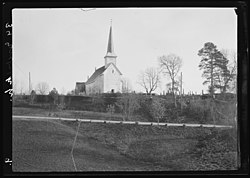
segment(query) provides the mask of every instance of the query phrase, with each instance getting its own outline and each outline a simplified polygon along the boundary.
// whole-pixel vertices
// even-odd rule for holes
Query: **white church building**
[[[110,28],[108,42],[107,52],[104,58],[104,66],[101,67],[97,69],[95,69],[95,71],[88,79],[85,83],[85,91],[87,95],[91,94],[102,93],[109,93],[122,92],[122,74],[116,65],[116,59],[117,57],[114,51],[114,46],[112,32],[112,26],[110,26]]]

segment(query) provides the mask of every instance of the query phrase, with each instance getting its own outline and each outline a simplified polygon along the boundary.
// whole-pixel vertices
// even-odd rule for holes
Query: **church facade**
[[[110,28],[108,42],[107,52],[104,58],[104,64],[101,68],[95,69],[94,73],[91,75],[85,83],[85,92],[87,95],[101,93],[109,93],[122,92],[122,74],[116,65],[116,59],[117,57],[114,51],[114,46],[112,32],[112,26],[110,26]]]

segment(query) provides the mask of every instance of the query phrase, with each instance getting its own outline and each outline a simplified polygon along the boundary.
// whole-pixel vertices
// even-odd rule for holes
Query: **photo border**
[[[157,0],[151,1],[99,1],[94,0],[90,1],[82,2],[77,1],[65,2],[67,1],[50,2],[38,1],[34,2],[30,1],[16,2],[6,1],[2,3],[3,15],[2,32],[2,49],[3,53],[2,68],[3,73],[2,76],[3,89],[2,94],[3,95],[2,102],[3,110],[2,117],[3,159],[3,172],[5,176],[14,175],[24,176],[49,175],[64,176],[71,175],[69,176],[78,175],[106,175],[142,175],[146,176],[159,175],[220,175],[247,175],[249,172],[249,148],[248,115],[248,68],[249,64],[248,59],[249,55],[248,54],[248,20],[247,16],[248,12],[248,4],[244,1],[199,1],[191,3],[187,1],[176,1],[164,2]],[[12,10],[16,8],[84,8],[82,7],[108,8],[106,7],[119,8],[138,7],[142,8],[149,7],[154,8],[161,7],[179,7],[183,8],[194,7],[236,7],[235,11],[237,15],[237,41],[238,59],[238,75],[237,82],[238,91],[237,95],[238,99],[238,143],[240,163],[239,170],[235,171],[155,171],[146,172],[142,171],[138,172],[131,171],[111,172],[107,171],[99,172],[55,172],[47,173],[41,172],[35,173],[17,172],[13,172],[10,165],[6,164],[4,160],[8,158],[12,160],[12,101],[11,93],[6,91],[12,88],[12,83],[6,81],[10,76],[13,82],[12,69],[12,47],[7,45],[7,43],[12,44],[12,35],[6,35],[12,32],[12,28],[7,26],[12,24]]]

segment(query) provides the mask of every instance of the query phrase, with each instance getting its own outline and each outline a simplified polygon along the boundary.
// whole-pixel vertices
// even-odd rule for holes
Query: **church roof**
[[[86,84],[88,84],[94,82],[96,78],[100,75],[111,65],[113,65],[120,74],[121,76],[122,74],[118,68],[112,63],[108,64],[107,68],[104,67],[106,66],[103,66],[99,68],[96,70],[95,71],[91,76],[86,82]]]
[[[80,85],[85,84],[85,82],[76,82],[76,85]]]
[[[106,70],[105,67],[106,66],[103,66],[101,67],[96,70],[95,71],[87,81],[86,84],[93,82],[94,80]]]

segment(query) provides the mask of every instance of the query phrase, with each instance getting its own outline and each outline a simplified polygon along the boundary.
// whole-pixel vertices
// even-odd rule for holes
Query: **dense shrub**
[[[154,120],[150,111],[151,109],[152,99],[149,97],[141,95],[139,95],[139,103],[140,107],[136,112],[136,114],[138,114],[145,118],[146,120],[152,122],[150,121],[154,121]]]
[[[93,124],[84,124],[80,132],[87,134],[90,137],[92,137],[103,143],[116,147],[119,152],[133,159],[155,163],[162,166],[171,167],[171,169],[181,170],[185,169],[192,170],[204,170],[227,169],[236,169],[235,165],[236,161],[234,157],[237,150],[236,148],[237,140],[231,138],[236,138],[236,134],[235,130],[229,129],[207,128],[176,127],[165,127],[132,125],[112,124]]]
[[[138,95],[132,93],[128,93],[123,95],[117,100],[118,101],[114,104],[119,108],[120,111],[123,115],[124,120],[130,120],[132,115],[136,112],[135,111],[139,109],[140,108],[139,99]]]
[[[103,95],[95,95],[97,96],[93,96],[92,100],[92,104],[94,107],[93,106],[93,111],[99,112],[103,112],[105,111],[104,107],[105,109],[105,101]]]
[[[236,112],[237,108],[236,105],[236,101],[226,102],[217,101],[217,100],[208,99],[202,100],[204,99],[198,99],[196,100],[190,100],[190,103],[184,108],[183,109],[181,114],[185,116],[187,121],[192,121],[197,123],[212,124],[235,125],[236,123]]]
[[[33,90],[32,89],[30,96],[30,103],[33,104],[36,100],[36,92]]]
[[[167,102],[166,100],[165,105],[166,109],[165,116],[166,119],[164,120],[167,122],[178,122],[179,112],[179,108],[175,107],[175,104],[171,102]]]
[[[150,107],[150,112],[155,121],[157,121],[159,124],[159,122],[163,121],[165,114],[166,109],[165,104],[165,100],[160,98],[154,97],[153,99],[152,97],[151,109]]]
[[[48,99],[49,97],[49,102],[55,104],[53,105],[58,104],[58,97],[59,95],[57,90],[55,89],[57,88],[52,88],[54,89],[50,91],[49,94]]]
[[[134,96],[130,99],[136,99],[136,103],[139,105],[133,112],[133,117],[130,117],[129,120],[140,120],[153,122],[158,121],[155,114],[159,114],[158,111],[161,107],[156,106],[153,102],[158,100],[162,103],[158,106],[164,106],[164,116],[160,118],[160,122],[175,122],[190,123],[213,124],[236,125],[236,113],[237,109],[235,100],[226,101],[214,100],[210,98],[204,99],[199,98],[195,99],[184,97],[182,101],[184,100],[184,105],[180,106],[180,100],[177,100],[177,108],[175,105],[173,100],[167,96],[152,96],[136,94],[130,94]],[[122,113],[126,115],[124,111],[125,105],[122,106],[121,101],[122,97],[124,101],[124,99],[129,94],[120,94],[113,93],[109,94],[101,94],[90,96],[65,96],[59,95],[56,103],[60,109],[79,110],[83,111],[106,112],[107,106],[113,105],[116,114],[122,114]],[[34,102],[29,104],[30,100],[30,96],[20,95],[19,96],[13,95],[13,107],[29,107],[33,106],[45,108],[49,108],[48,104],[50,99],[48,95],[36,95]],[[190,101],[185,103],[185,100]]]
[[[189,104],[183,109],[183,113],[182,114],[194,121],[196,121],[198,123],[207,123],[211,122],[210,106],[211,106],[209,101],[207,100],[203,100],[199,99],[201,100],[191,100]]]
[[[213,105],[214,110],[213,111],[212,115],[215,119],[217,124],[230,125],[236,126],[237,122],[236,117],[237,119],[237,111],[236,100],[226,101],[227,102],[219,100],[214,100]]]
[[[146,118],[148,121],[153,122],[158,121],[155,117],[155,113],[156,115],[160,114],[156,112],[160,112],[164,115],[162,116],[161,117],[160,122],[177,122],[180,111],[180,108],[176,107],[175,106],[174,101],[171,99],[167,99],[166,97],[162,96],[151,96],[153,97],[147,96],[143,96],[143,94],[140,98],[139,102],[141,107],[137,113]],[[157,107],[158,105],[158,109]]]
[[[34,102],[39,103],[48,103],[49,99],[48,95],[36,95],[36,101]]]

